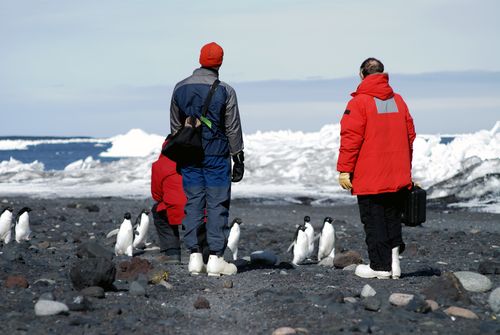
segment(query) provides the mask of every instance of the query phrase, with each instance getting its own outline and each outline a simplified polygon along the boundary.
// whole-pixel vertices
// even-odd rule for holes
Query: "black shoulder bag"
[[[204,158],[204,153],[202,145],[202,122],[197,118],[193,116],[190,116],[186,118],[184,126],[171,136],[168,142],[162,150],[162,154],[178,164],[182,166],[200,164]],[[220,82],[217,78],[212,85],[203,106],[201,119],[206,121],[206,115],[213,95]]]

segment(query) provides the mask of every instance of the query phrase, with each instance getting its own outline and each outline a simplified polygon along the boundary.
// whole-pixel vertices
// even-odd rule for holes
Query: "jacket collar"
[[[193,75],[198,76],[211,76],[217,79],[218,79],[219,75],[219,71],[213,68],[201,67],[194,70]]]
[[[357,88],[356,92],[351,94],[353,97],[360,94],[365,94],[384,100],[392,98],[394,94],[393,90],[389,84],[389,75],[386,73],[379,73],[366,76]]]

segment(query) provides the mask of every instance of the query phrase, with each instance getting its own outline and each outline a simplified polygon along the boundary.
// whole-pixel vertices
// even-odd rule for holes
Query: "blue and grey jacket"
[[[212,98],[206,117],[212,122],[211,129],[205,125],[202,126],[202,138],[205,155],[227,156],[229,154],[233,155],[243,150],[243,142],[242,131],[236,94],[233,88],[224,82],[220,82]],[[178,83],[174,89],[171,102],[170,114],[171,134],[177,132],[184,124],[185,120],[188,116],[201,117],[203,105],[213,82],[218,78],[218,71],[206,68],[199,68],[194,71],[192,75]]]

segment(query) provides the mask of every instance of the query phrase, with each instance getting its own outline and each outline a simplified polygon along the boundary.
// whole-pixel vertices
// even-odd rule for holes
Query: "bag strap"
[[[216,79],[211,86],[210,90],[204,104],[202,112],[202,118],[206,118],[206,113],[207,115],[208,110],[212,97],[220,82],[219,79]]]

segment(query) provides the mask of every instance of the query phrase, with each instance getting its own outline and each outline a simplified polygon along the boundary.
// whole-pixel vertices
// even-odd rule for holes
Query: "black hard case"
[[[418,186],[413,186],[412,190],[408,192],[403,204],[402,218],[402,222],[407,226],[417,226],[426,221],[426,191]]]

